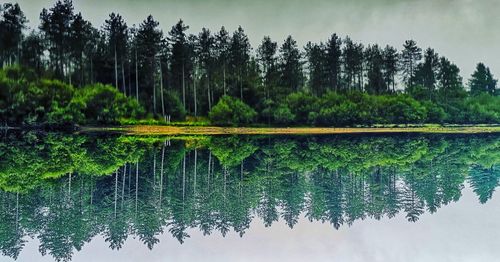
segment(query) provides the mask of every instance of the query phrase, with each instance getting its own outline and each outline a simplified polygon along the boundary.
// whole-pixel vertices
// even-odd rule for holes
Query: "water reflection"
[[[71,260],[72,256],[97,235],[103,235],[110,249],[121,249],[128,237],[136,237],[151,250],[158,243],[160,235],[169,234],[182,243],[189,238],[188,229],[197,228],[206,235],[217,233],[224,236],[231,231],[243,236],[254,218],[260,218],[267,227],[282,219],[292,229],[303,215],[310,221],[329,222],[335,229],[351,225],[361,219],[379,219],[403,213],[409,222],[416,222],[424,212],[433,213],[446,204],[460,199],[463,188],[467,182],[478,197],[478,203],[484,203],[491,199],[500,179],[500,137],[494,135],[472,136],[445,136],[439,135],[417,136],[367,136],[231,137],[157,138],[117,136],[81,136],[27,133],[7,135],[0,144],[0,249],[3,256],[18,258],[30,236],[40,241],[39,253],[48,254],[60,261]]]

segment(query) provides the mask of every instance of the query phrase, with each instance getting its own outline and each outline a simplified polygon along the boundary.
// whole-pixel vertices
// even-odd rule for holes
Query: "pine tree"
[[[392,89],[393,93],[395,91],[396,79],[395,80],[397,73],[398,75],[398,69],[399,57],[398,52],[395,48],[388,45],[384,48],[382,55],[383,57],[383,70],[384,78],[387,87]]]
[[[279,67],[279,71],[281,75],[281,83],[287,92],[297,92],[302,86],[304,80],[302,66],[302,55],[299,49],[298,49],[296,41],[290,36],[288,36],[280,48]]]
[[[325,64],[328,75],[327,74],[329,84],[331,90],[339,90],[341,71],[341,55],[342,57],[341,48],[342,42],[341,38],[334,34],[329,38],[326,44],[326,52],[325,56],[326,62]]]
[[[41,23],[39,27],[43,34],[48,44],[48,49],[50,52],[52,65],[58,77],[62,78],[66,75],[65,72],[68,68],[68,55],[70,47],[71,25],[74,18],[74,14],[73,12],[74,8],[71,0],[64,0],[63,2],[57,1],[55,5],[48,10],[44,8],[40,15]]]
[[[413,86],[415,79],[415,73],[417,69],[417,65],[422,58],[422,52],[421,48],[419,48],[414,40],[406,40],[403,46],[404,48],[401,54],[401,66],[402,70],[403,78],[407,88]]]
[[[489,68],[482,63],[478,63],[474,72],[471,77],[469,81],[470,92],[475,95],[482,93],[494,94],[496,89],[497,81],[491,73]]]
[[[23,38],[22,30],[26,28],[27,20],[23,12],[18,4],[5,3],[2,7],[0,4],[0,10],[1,14],[0,21],[0,65],[4,65],[6,63],[10,65],[14,63],[14,61],[19,62],[20,56],[20,49]]]

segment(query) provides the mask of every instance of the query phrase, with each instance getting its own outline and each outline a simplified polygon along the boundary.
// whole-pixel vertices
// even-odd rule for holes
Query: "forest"
[[[120,14],[111,13],[102,26],[94,26],[75,10],[71,0],[63,0],[41,11],[38,28],[29,29],[27,19],[18,3],[5,3],[0,6],[0,92],[0,124],[13,126],[26,125],[66,126],[70,124],[95,124],[100,125],[130,123],[136,120],[155,120],[161,122],[208,119],[212,125],[228,126],[263,125],[286,126],[370,126],[376,124],[500,124],[500,93],[497,82],[488,66],[478,62],[475,72],[465,82],[457,65],[431,48],[423,49],[413,40],[405,40],[400,51],[394,46],[366,45],[333,33],[326,41],[299,46],[291,35],[279,44],[266,35],[255,49],[251,45],[249,39],[241,25],[233,33],[224,27],[212,31],[204,27],[199,33],[189,33],[189,26],[180,20],[167,32],[163,32],[158,21],[150,15],[140,25],[128,25]]]
[[[500,182],[499,139],[496,135],[473,136],[455,136],[429,135],[315,137],[311,136],[283,137],[214,137],[166,138],[119,136],[84,136],[39,132],[7,134],[0,146],[0,254],[16,259],[32,237],[39,240],[39,252],[49,255],[58,261],[68,261],[94,239],[102,236],[110,249],[121,249],[128,238],[135,238],[151,249],[159,244],[161,233],[169,234],[180,242],[189,241],[189,236],[197,231],[204,234],[236,234],[243,237],[255,219],[262,220],[266,227],[281,222],[292,228],[299,223],[302,216],[308,220],[329,223],[335,229],[350,226],[365,219],[385,219],[403,215],[409,222],[417,222],[422,214],[438,212],[440,208],[460,200],[466,187],[470,187],[476,202],[485,203],[491,200]]]

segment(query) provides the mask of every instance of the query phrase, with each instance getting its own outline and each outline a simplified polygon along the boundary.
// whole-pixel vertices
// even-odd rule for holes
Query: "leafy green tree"
[[[216,125],[235,126],[243,124],[247,124],[252,123],[252,120],[256,117],[257,113],[250,107],[238,99],[227,96],[223,96],[219,101],[212,109],[209,113],[209,117],[211,122]]]

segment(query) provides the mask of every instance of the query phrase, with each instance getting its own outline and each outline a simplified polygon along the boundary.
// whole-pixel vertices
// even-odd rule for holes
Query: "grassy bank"
[[[292,135],[297,134],[348,134],[379,133],[383,134],[398,133],[432,133],[457,134],[500,133],[500,126],[432,126],[410,127],[364,127],[342,128],[301,127],[293,127],[289,128],[283,127],[227,127],[205,126],[166,126],[144,125],[139,125],[135,126],[107,127],[83,127],[80,132],[116,132],[133,135],[275,135],[288,134]]]

